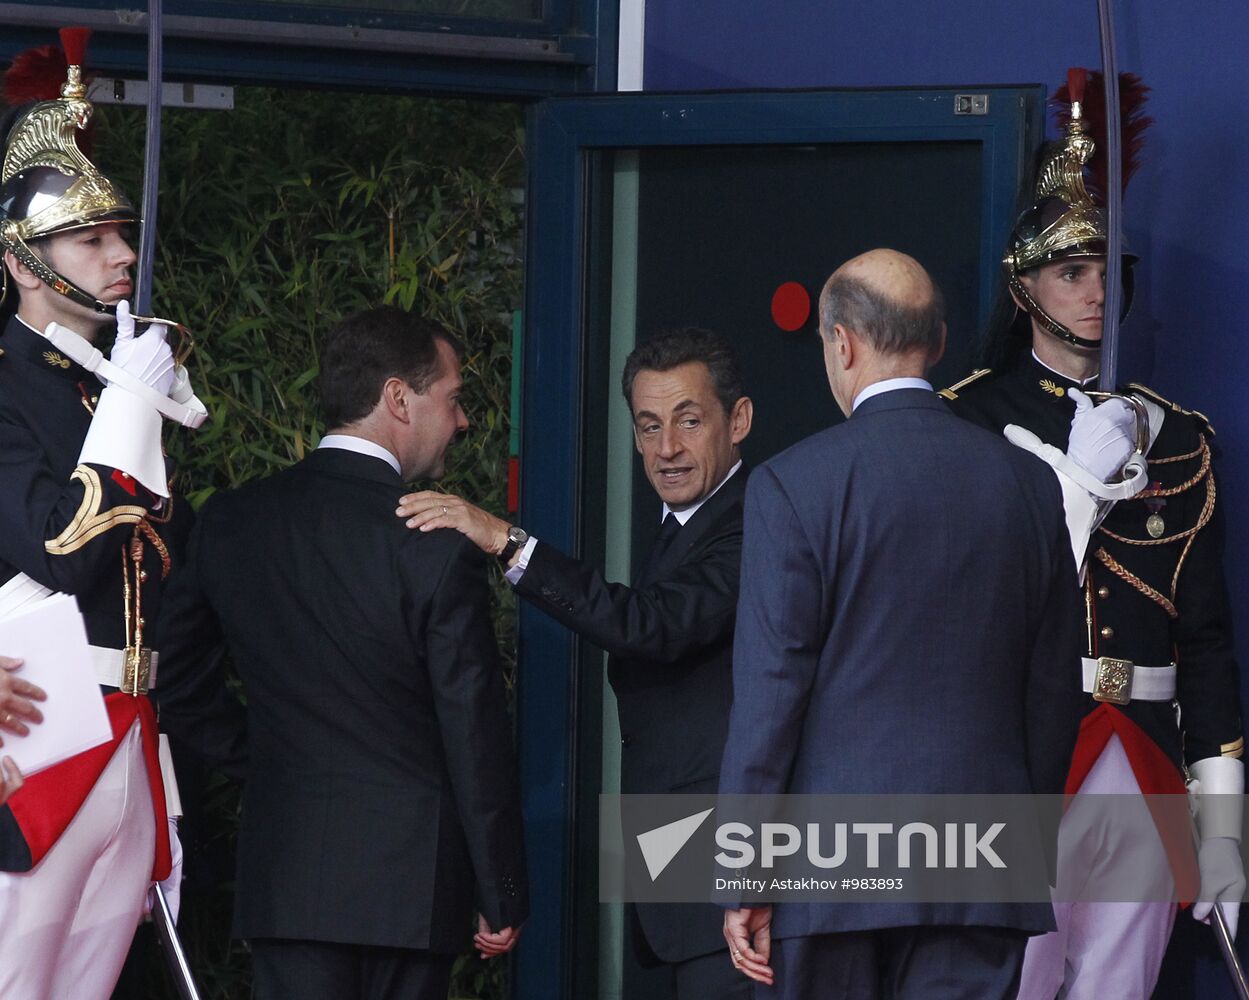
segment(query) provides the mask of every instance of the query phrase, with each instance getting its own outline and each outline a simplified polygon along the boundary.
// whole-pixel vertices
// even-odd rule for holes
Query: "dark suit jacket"
[[[609,653],[609,678],[617,698],[622,740],[621,789],[623,793],[715,792],[732,698],[732,640],[737,601],[742,534],[742,503],[747,476],[744,466],[701,506],[679,532],[650,579],[639,579],[635,588],[608,582],[598,570],[539,542],[516,589],[527,600]],[[724,948],[721,911],[709,905],[638,905],[638,912],[649,944],[661,959],[677,962]]]
[[[847,422],[807,439],[755,470],[747,496],[741,596],[734,652],[735,698],[720,788],[729,793],[1061,793],[1079,722],[1079,594],[1056,477],[1047,466],[1007,442],[952,415],[931,391],[901,388],[866,400]],[[795,903],[779,905],[772,933],[781,937],[919,924],[977,924],[1040,931],[1053,927],[1049,904]]]
[[[523,844],[511,731],[490,617],[484,557],[457,532],[410,532],[393,513],[404,484],[383,460],[328,448],[268,479],[214,499],[203,509],[192,538],[190,561],[168,598],[158,690],[163,725],[217,759],[238,764],[240,739],[222,704],[221,637],[227,643],[247,695],[247,777],[239,837],[236,933],[242,937],[270,937],[457,951],[470,941],[474,903],[494,929],[519,925],[528,913]]]

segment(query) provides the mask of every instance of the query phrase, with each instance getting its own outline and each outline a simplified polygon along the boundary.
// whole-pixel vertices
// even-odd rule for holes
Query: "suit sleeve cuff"
[[[529,561],[538,541],[535,537],[530,536],[520,551],[516,563],[505,571],[504,576],[507,581],[514,586],[518,584],[527,568]]]
[[[161,448],[161,415],[156,409],[138,397],[117,386],[109,386],[102,390],[78,462],[115,469],[130,475],[156,496],[169,498],[164,459]]]

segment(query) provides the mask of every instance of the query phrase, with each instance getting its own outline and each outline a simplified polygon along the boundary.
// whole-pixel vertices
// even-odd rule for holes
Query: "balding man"
[[[1059,487],[1049,468],[996,435],[951,417],[922,376],[941,356],[946,335],[940,293],[918,262],[896,251],[875,250],[843,265],[826,283],[820,301],[820,332],[830,389],[848,420],[797,444],[757,469],[748,484],[739,607],[734,650],[734,700],[720,786],[722,793],[1061,793],[1080,712],[1067,686],[1074,684],[1079,598]],[[1049,903],[791,902],[727,911],[725,927],[732,962],[757,982],[760,998],[1014,998],[1027,937],[1053,927]]]

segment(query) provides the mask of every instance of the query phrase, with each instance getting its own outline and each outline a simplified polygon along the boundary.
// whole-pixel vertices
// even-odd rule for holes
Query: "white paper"
[[[48,700],[37,703],[45,721],[29,726],[30,734],[22,737],[4,730],[2,754],[10,756],[28,776],[112,739],[111,726],[92,664],[83,620],[73,596],[57,593],[0,620],[0,654],[24,660],[16,675],[44,689]]]

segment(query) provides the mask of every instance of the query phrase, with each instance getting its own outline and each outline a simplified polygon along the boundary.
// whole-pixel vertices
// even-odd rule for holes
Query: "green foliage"
[[[521,215],[518,195],[524,176],[521,110],[509,105],[239,88],[232,113],[165,111],[154,311],[192,327],[197,347],[188,367],[211,418],[199,432],[174,431],[165,436],[178,470],[175,484],[197,507],[211,494],[292,464],[317,444],[324,430],[315,399],[319,337],[342,315],[384,301],[437,318],[466,343],[464,406],[474,427],[449,455],[448,470],[438,487],[467,496],[497,514],[505,509],[511,363],[511,317],[521,299]],[[250,995],[245,954],[229,942],[229,885],[224,885],[184,927],[205,998],[236,1000]],[[144,119],[137,109],[101,108],[95,159],[134,197],[140,190]],[[502,997],[502,962],[482,964],[474,957],[460,960],[453,995],[465,998]],[[233,837],[238,796],[213,787],[208,838]],[[496,625],[505,654],[512,650],[514,607],[508,587],[500,586]]]

